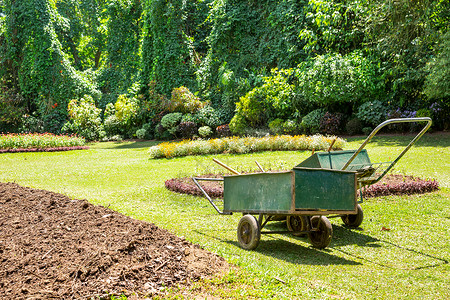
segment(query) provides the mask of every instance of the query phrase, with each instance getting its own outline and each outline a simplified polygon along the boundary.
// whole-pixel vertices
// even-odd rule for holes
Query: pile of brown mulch
[[[6,299],[66,299],[107,298],[111,295],[135,295],[145,297],[161,293],[163,287],[184,286],[191,282],[227,269],[227,264],[224,259],[206,251],[152,224],[133,219],[101,206],[95,206],[84,200],[72,200],[66,196],[48,191],[23,187],[13,183],[0,183],[0,295]]]

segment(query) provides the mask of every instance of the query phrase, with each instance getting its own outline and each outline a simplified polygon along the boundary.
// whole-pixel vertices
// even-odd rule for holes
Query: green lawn
[[[101,143],[92,145],[90,150],[47,153],[28,153],[0,154],[0,182],[13,181],[22,185],[63,193],[76,198],[85,198],[93,203],[107,206],[132,217],[152,222],[222,256],[240,268],[223,277],[200,283],[198,288],[220,297],[226,295],[238,298],[277,298],[400,299],[448,299],[450,282],[450,152],[450,135],[434,134],[424,136],[396,166],[394,172],[438,179],[442,188],[439,192],[425,195],[405,197],[383,197],[366,200],[362,205],[365,219],[360,229],[352,230],[343,227],[340,219],[332,219],[334,235],[330,246],[324,250],[313,249],[306,239],[282,235],[263,236],[260,244],[255,251],[243,251],[236,242],[236,226],[241,215],[225,216],[217,215],[206,199],[172,193],[164,188],[164,181],[170,178],[223,170],[211,161],[214,156],[238,170],[256,169],[255,159],[265,168],[288,169],[309,156],[311,152],[270,152],[242,155],[223,155],[149,160],[147,150],[154,142]],[[411,136],[383,136],[374,140],[367,148],[372,161],[387,161],[394,158],[407,143]],[[345,148],[354,149],[362,142],[363,138],[352,138]],[[281,222],[273,222],[272,228],[284,228]],[[384,232],[383,227],[391,229]]]

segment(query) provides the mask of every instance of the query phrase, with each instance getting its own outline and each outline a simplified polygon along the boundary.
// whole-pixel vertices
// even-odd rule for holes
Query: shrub
[[[208,126],[203,126],[198,129],[198,131],[199,135],[204,138],[208,137],[208,136],[212,135],[212,131],[210,127]]]
[[[191,93],[188,88],[183,86],[173,89],[170,100],[165,102],[164,106],[167,111],[171,112],[194,113],[206,105],[206,103],[200,101],[200,98]]]
[[[59,109],[54,109],[48,113],[43,115],[42,118],[43,123],[45,132],[51,132],[56,134],[60,134],[61,133],[61,129],[66,121],[67,117],[63,111]]]
[[[196,123],[196,121],[194,115],[193,115],[189,113],[185,114],[183,114],[181,121],[181,123],[186,122],[191,122]]]
[[[382,122],[386,120],[387,116],[387,110],[385,105],[380,101],[376,100],[374,101],[370,101],[363,104],[359,107],[356,116],[362,121],[368,125],[376,127],[378,125]]]
[[[118,96],[118,98],[114,106],[115,110],[115,114],[117,118],[121,123],[125,124],[133,121],[133,119],[136,115],[137,114],[138,106],[137,99],[135,98],[131,98],[125,97],[127,96],[123,94]]]
[[[22,127],[20,128],[20,132],[25,133],[43,133],[44,131],[44,122],[34,114],[30,115],[24,115],[22,121]]]
[[[221,125],[216,128],[216,133],[218,137],[226,137],[231,136],[231,132],[228,124],[224,124],[226,125]]]
[[[241,115],[240,114],[236,114],[232,119],[229,124],[230,131],[234,134],[241,135],[243,135],[244,134],[246,129],[248,126],[248,124],[245,118]]]
[[[416,114],[416,117],[430,117],[430,118],[432,117],[432,113],[430,109],[422,108],[424,109],[419,109]]]
[[[195,122],[199,125],[204,126],[208,126],[212,128],[215,128],[220,125],[220,119],[218,114],[214,108],[210,106],[206,106],[202,108],[194,115]]]
[[[176,134],[177,126],[181,120],[182,116],[182,114],[180,113],[171,113],[162,117],[161,122],[162,127],[167,130],[167,131],[170,135],[175,136]]]
[[[136,132],[136,137],[139,139],[145,139],[146,135],[146,133],[147,133],[145,129],[141,128],[142,129],[138,129]]]
[[[325,114],[325,110],[323,109],[317,109],[309,113],[304,117],[302,118],[301,127],[306,131],[310,133],[318,133],[320,129],[320,124],[321,120]]]
[[[178,125],[177,130],[180,134],[182,138],[189,139],[193,138],[194,136],[197,132],[197,127],[195,123],[190,121],[186,122],[182,122]]]
[[[104,121],[104,129],[108,137],[112,137],[112,136],[121,134],[122,130],[121,129],[121,124],[117,117],[116,118],[115,114],[108,116]]]
[[[139,100],[136,98],[129,98],[124,95],[119,95],[119,96],[114,106],[115,110],[115,115],[117,119],[120,123],[121,129],[122,134],[130,136],[134,133],[134,126],[138,114],[139,106]]]
[[[76,99],[71,100],[68,105],[68,109],[70,120],[63,127],[62,131],[68,133],[75,133],[82,136],[88,140],[96,140],[100,138],[100,133],[103,129],[100,116],[101,110],[95,106],[95,103],[92,97],[88,95],[84,95],[84,97],[78,100]]]
[[[361,121],[357,118],[353,118],[349,120],[346,125],[346,132],[350,135],[360,134],[362,131],[363,127]]]
[[[273,119],[286,119],[292,115],[295,111],[292,102],[294,86],[289,79],[293,73],[292,69],[283,70],[273,69],[271,72],[271,76],[264,77],[264,85],[255,88],[243,96],[236,105],[237,114],[246,120],[250,126],[254,127],[263,126],[267,126],[267,121]]]
[[[270,124],[268,125],[271,132],[272,133],[276,135],[282,134],[283,132],[283,125],[284,121],[281,119],[278,118],[274,120],[268,123]]]
[[[320,129],[321,133],[330,134],[328,135],[338,134],[340,131],[340,129],[343,117],[343,114],[339,113],[334,113],[326,112],[324,116],[322,118],[320,122]]]
[[[14,129],[21,124],[22,118],[26,111],[25,106],[25,102],[22,96],[18,93],[14,93],[8,86],[4,80],[7,77],[1,77],[3,80],[0,80],[0,127],[2,130],[9,128]],[[2,36],[1,32],[0,36]]]
[[[108,103],[105,108],[104,115],[104,119],[106,119],[111,116],[114,115],[115,115],[116,112],[115,107],[113,103]]]
[[[147,139],[151,139],[153,138],[152,134],[154,127],[152,123],[145,123],[144,125],[143,123],[142,129],[145,129],[146,131],[146,133],[145,138]]]
[[[282,125],[282,126],[284,133],[289,134],[297,134],[299,130],[297,122],[293,120],[286,120]]]
[[[373,130],[373,128],[371,127],[364,127],[362,130],[363,134],[365,135],[369,135]]]

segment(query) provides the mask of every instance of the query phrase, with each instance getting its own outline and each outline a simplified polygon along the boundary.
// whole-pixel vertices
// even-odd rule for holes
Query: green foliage
[[[378,95],[385,95],[384,87],[384,83],[377,70],[377,65],[359,51],[355,51],[346,55],[336,54],[329,54],[317,56],[313,59],[300,64],[296,69],[296,73],[298,84],[295,91],[297,92],[294,103],[298,110],[304,112],[305,108],[317,106],[326,107],[341,107],[350,103],[361,103],[372,99]]]
[[[143,5],[140,0],[111,0],[106,1],[107,5],[101,15],[105,17],[101,22],[103,29],[107,34],[105,38],[107,55],[104,63],[99,71],[98,81],[102,91],[105,95],[102,100],[103,104],[109,102],[120,94],[127,93],[128,89],[138,80],[139,72],[141,68],[139,56],[140,56],[142,23],[141,17],[143,10]]]
[[[209,106],[205,106],[199,110],[198,111],[194,116],[195,123],[200,124],[198,125],[208,126],[212,128],[216,128],[217,126],[221,125],[221,121],[217,112],[213,107]]]
[[[146,137],[147,133],[146,129],[140,128],[142,129],[138,129],[135,134],[137,135],[135,136],[139,139],[144,139]]]
[[[303,11],[306,1],[283,0],[279,1],[248,1],[227,0],[212,2],[207,21],[211,29],[207,39],[208,45],[208,51],[197,72],[198,79],[201,91],[213,100],[213,105],[221,105],[226,106],[234,102],[247,91],[255,86],[253,79],[257,75],[274,68],[288,68],[294,66],[304,58],[305,54],[302,50],[304,44],[298,36],[298,28],[301,28],[305,17]],[[237,95],[232,92],[241,89],[241,93]],[[221,95],[224,90],[223,97],[215,97]]]
[[[427,67],[429,73],[426,78],[424,89],[424,93],[431,99],[450,99],[450,29],[442,38],[442,43],[440,46],[441,51],[437,57],[432,59],[429,63]]]
[[[363,126],[361,122],[358,118],[353,118],[349,120],[346,125],[346,131],[349,135],[353,135],[358,134],[362,132]]]
[[[85,138],[89,141],[96,140],[103,138],[102,134],[103,128],[100,116],[101,112],[101,109],[97,108],[94,101],[92,97],[88,95],[83,95],[85,96],[79,99],[74,99],[69,102],[68,107],[68,111],[70,119],[63,127],[62,131],[68,133],[75,133]]]
[[[22,122],[22,117],[25,113],[25,108],[23,105],[23,99],[20,94],[12,92],[6,85],[0,83],[0,133],[13,130],[19,127]]]
[[[197,97],[189,91],[190,90],[182,85],[180,88],[173,88],[170,100],[165,104],[165,109],[169,112],[194,113],[206,105],[206,103],[201,102],[199,97]]]
[[[191,88],[195,86],[194,66],[198,61],[198,55],[195,50],[194,43],[194,32],[197,26],[204,21],[195,17],[197,13],[201,13],[202,10],[196,10],[197,6],[207,5],[206,1],[197,2],[192,1],[172,0],[145,0],[144,7],[146,12],[144,20],[144,29],[142,51],[142,77],[145,82],[153,81],[157,82],[158,91],[168,96],[172,90],[177,87],[184,86]]]
[[[202,136],[200,137],[205,138],[211,136],[213,132],[212,133],[212,129],[208,126],[203,126],[198,129],[199,136]]]
[[[302,118],[301,125],[300,123],[301,128],[307,132],[312,133],[318,133],[320,130],[320,126],[321,120],[324,116],[326,112],[324,109],[317,109],[312,111]]]
[[[268,126],[271,132],[272,133],[278,135],[282,133],[283,131],[283,125],[284,121],[281,119],[278,118],[274,120],[270,122],[269,122]]]
[[[0,130],[19,131],[22,115],[33,115],[44,123],[44,129],[58,132],[62,123],[69,118],[65,109],[70,99],[79,98],[86,94],[93,97],[101,110],[124,94],[137,103],[136,115],[124,123],[119,115],[121,135],[131,136],[145,123],[153,124],[147,132],[151,134],[166,112],[195,113],[205,103],[209,103],[219,121],[201,122],[211,127],[231,122],[237,110],[238,117],[230,125],[243,134],[243,127],[264,128],[274,119],[295,120],[317,108],[351,115],[364,102],[380,99],[391,107],[414,111],[437,101],[441,106],[435,124],[440,130],[448,126],[449,104],[448,81],[450,2],[445,0],[408,1],[356,0],[343,1],[305,0],[244,1],[234,0],[63,0],[0,0],[0,80],[2,88],[0,99]],[[113,114],[105,110],[104,121]]]
[[[376,100],[374,101],[370,101],[363,104],[358,108],[356,115],[358,119],[369,125],[376,127],[382,122],[386,120],[387,116],[387,109],[385,105],[380,101]]]
[[[249,126],[245,117],[240,114],[236,114],[232,119],[229,124],[229,126],[231,133],[238,135],[243,135],[248,127]]]
[[[293,69],[285,70],[272,69],[272,76],[264,77],[264,85],[255,88],[242,97],[236,105],[237,114],[242,116],[252,126],[263,126],[267,125],[268,120],[278,118],[285,119],[291,116],[294,112],[292,101],[294,86],[289,83],[289,78],[293,73]]]
[[[197,131],[197,127],[195,123],[191,121],[183,121],[178,125],[177,130],[177,132],[179,132],[182,138],[186,139],[190,139],[194,137],[195,134],[196,136]]]
[[[173,136],[177,135],[176,134],[177,126],[180,122],[182,118],[182,113],[171,113],[162,117],[161,121],[161,125],[167,130],[167,132]]]
[[[24,114],[22,120],[22,125],[19,130],[22,133],[43,133],[44,131],[44,123],[40,118],[35,115],[37,114],[28,115]]]
[[[373,130],[373,128],[371,127],[366,127],[362,128],[362,131],[364,135],[368,136]]]
[[[58,37],[57,32],[68,26],[67,20],[59,14],[54,1],[46,0],[26,0],[22,1],[5,1],[4,8],[5,16],[3,20],[6,25],[0,39],[0,54],[2,67],[0,72],[0,76],[7,81],[9,87],[23,98],[27,108],[32,111],[38,111],[39,115],[44,116],[49,113],[56,102],[61,107],[67,107],[69,99],[86,94],[98,97],[99,93],[94,82],[83,73],[75,69],[68,58]]]
[[[121,123],[114,113],[113,114],[105,118],[103,126],[107,136],[110,137],[122,134],[122,132],[123,132]]]
[[[289,134],[297,134],[299,131],[299,127],[296,121],[292,120],[286,120],[282,125],[282,126],[284,133]]]
[[[323,54],[327,52],[333,52],[346,53],[360,47],[364,37],[364,25],[362,21],[368,9],[369,1],[365,0],[359,1],[336,1],[310,0],[305,10],[306,20],[300,31],[300,36],[306,43],[304,47],[305,51],[316,54]]]
[[[432,113],[430,109],[422,108],[424,109],[419,109],[416,113],[416,117],[427,117],[432,118]]]
[[[123,94],[118,97],[118,98],[114,106],[115,110],[115,114],[117,118],[122,124],[131,126],[137,114],[138,108],[139,107],[138,100],[135,98],[131,98],[125,97],[127,96]]]

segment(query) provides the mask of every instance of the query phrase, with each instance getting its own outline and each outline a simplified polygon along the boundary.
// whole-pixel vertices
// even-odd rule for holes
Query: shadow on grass
[[[330,247],[334,250],[356,258],[360,260],[369,262],[386,268],[406,270],[416,270],[436,267],[441,265],[448,264],[448,260],[425,253],[425,252],[406,247],[384,240],[372,237],[368,235],[361,233],[362,229],[352,229],[342,226],[333,225],[333,239]],[[347,245],[356,245],[360,247],[365,247],[380,248],[380,251],[386,248],[390,247],[403,253],[409,254],[415,257],[421,256],[427,259],[432,259],[435,263],[430,263],[425,265],[405,267],[396,266],[393,264],[384,263],[379,260],[370,259],[369,257],[341,249],[339,247]],[[381,244],[384,244],[388,247],[385,247]],[[394,261],[393,261],[393,263],[399,263]]]
[[[127,141],[123,142],[110,142],[99,148],[104,149],[113,149],[117,150],[126,149],[136,149],[149,148],[152,146],[158,145],[161,142],[157,141]]]
[[[305,247],[301,245],[292,243],[282,239],[278,238],[274,235],[269,235],[270,239],[261,240],[258,246],[254,251],[264,255],[269,256],[295,264],[304,265],[361,265],[361,263],[330,254],[331,250],[327,249],[320,250],[316,249],[311,246]],[[202,232],[195,230],[195,232],[204,236],[238,247],[240,247],[237,241],[228,240]]]
[[[358,260],[375,264],[386,268],[402,270],[417,270],[431,268],[441,266],[449,263],[448,260],[425,253],[425,252],[406,247],[387,241],[379,239],[363,233],[362,229],[353,229],[333,224],[333,238],[329,247],[321,250],[313,248],[312,246],[305,246],[289,242],[276,236],[280,234],[263,234],[270,239],[265,238],[261,240],[257,248],[253,251],[295,264],[312,265],[361,265],[362,263],[355,261]],[[391,248],[411,256],[420,257],[434,261],[424,265],[416,266],[406,266],[395,265],[395,263],[405,264],[409,262],[395,261],[391,263],[384,263],[380,260],[371,259],[370,255],[366,255],[352,252],[341,248],[348,245],[355,245],[363,249],[361,253],[365,253],[363,248],[370,249],[380,248],[372,251],[387,251]],[[285,222],[273,222],[266,225],[264,231],[275,231],[286,230]],[[238,241],[224,239],[202,232],[196,230],[197,233],[240,248]],[[351,260],[331,254],[334,250],[356,259]],[[308,237],[292,237],[295,239],[304,243],[309,243]]]

